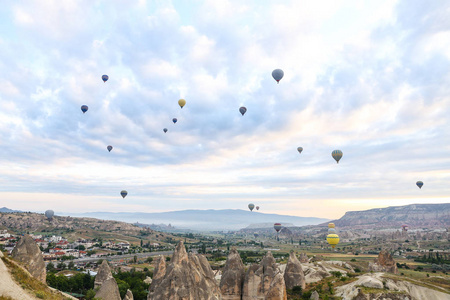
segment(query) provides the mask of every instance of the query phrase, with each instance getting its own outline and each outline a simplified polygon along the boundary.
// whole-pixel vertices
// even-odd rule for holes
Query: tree
[[[46,267],[47,272],[52,273],[56,271],[55,268],[54,264],[51,262],[49,262]]]
[[[69,269],[74,269],[75,265],[73,261],[70,261],[68,265],[68,269],[71,270]]]

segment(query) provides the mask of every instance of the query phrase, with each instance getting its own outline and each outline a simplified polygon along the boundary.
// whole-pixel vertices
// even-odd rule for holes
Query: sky
[[[450,196],[450,1],[398,1],[259,1],[218,0],[166,1],[62,1],[43,1],[7,1],[0,7],[0,206],[29,211],[81,212],[98,211],[121,212],[158,212],[189,209],[246,209],[248,202],[260,206],[260,212],[338,219],[347,211],[420,203],[449,203]],[[277,68],[284,70],[284,78],[277,84],[270,74]],[[338,165],[330,155],[335,148],[344,152]],[[187,100],[182,110],[177,103],[181,97]],[[238,111],[242,105],[248,109],[243,117]],[[80,105],[89,105],[89,110],[83,115]],[[418,180],[425,182],[421,190],[415,185]],[[125,199],[120,196],[121,189],[129,192]],[[104,73],[110,77],[105,84],[101,78]],[[106,148],[109,144],[114,147],[110,153]],[[300,155],[296,147],[304,147]]]

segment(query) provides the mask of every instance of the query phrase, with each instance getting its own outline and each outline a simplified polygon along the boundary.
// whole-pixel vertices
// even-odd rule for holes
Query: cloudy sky
[[[339,218],[347,211],[416,203],[448,203],[450,197],[450,1],[336,1],[241,1],[237,0],[173,1],[47,1],[9,1],[1,5],[0,13],[0,207],[37,211],[52,209],[57,212],[120,211],[154,212],[187,209],[245,209],[250,201],[261,207],[261,212],[332,218]],[[285,77],[277,84],[270,74],[277,68],[284,69]],[[338,165],[330,155],[338,148],[345,154]],[[187,105],[181,110],[177,103],[180,98],[186,99]],[[240,105],[249,109],[243,117],[239,114]],[[85,115],[79,108],[84,104],[90,107]],[[119,195],[122,189],[129,191],[125,200]],[[415,184],[418,179],[425,183],[421,190]],[[103,73],[110,76],[105,84],[101,79]],[[300,146],[304,149],[300,155],[295,148]],[[115,148],[109,153],[105,148],[109,145]]]

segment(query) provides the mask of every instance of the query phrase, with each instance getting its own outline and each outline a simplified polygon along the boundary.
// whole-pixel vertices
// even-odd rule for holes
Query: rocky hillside
[[[56,230],[76,230],[88,228],[100,231],[119,231],[124,234],[135,234],[143,230],[152,231],[149,229],[143,229],[128,223],[116,221],[108,221],[91,218],[79,218],[60,216],[54,216],[52,221],[49,221],[43,214],[31,213],[0,213],[0,225],[9,229],[17,231],[28,231],[32,232],[37,231],[43,231],[47,229]]]
[[[434,227],[445,228],[450,226],[450,203],[446,203],[444,204],[416,204],[404,206],[395,206],[384,208],[372,209],[364,211],[355,211],[347,212],[341,219],[334,221],[334,222],[338,228],[349,226],[353,227],[357,226],[361,228],[364,227],[371,228],[396,227],[400,228],[404,224],[415,227],[426,227],[430,228]]]

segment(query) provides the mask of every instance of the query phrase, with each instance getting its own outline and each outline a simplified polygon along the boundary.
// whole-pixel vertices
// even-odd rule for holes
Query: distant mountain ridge
[[[122,212],[124,213],[95,212],[76,214],[71,213],[72,216],[94,217],[95,218],[122,221],[130,223],[155,224],[170,224],[175,227],[203,231],[239,230],[255,223],[273,223],[277,222],[284,223],[290,223],[296,226],[315,225],[328,221],[330,219],[311,217],[302,217],[274,214],[269,214],[253,211],[227,209],[225,210],[187,210],[157,213]]]
[[[13,210],[6,207],[2,207],[1,209],[0,207],[0,213],[10,213],[19,212],[23,212],[18,210]]]
[[[399,227],[404,224],[410,227],[450,227],[450,203],[445,203],[443,204],[414,204],[403,206],[394,206],[383,208],[372,209],[363,211],[354,211],[346,212],[344,216],[334,222],[337,227],[342,227],[351,226],[380,228],[383,227]]]

